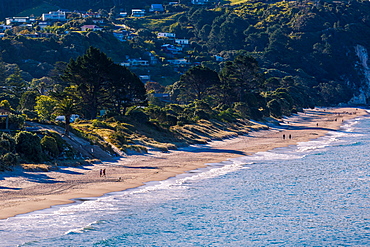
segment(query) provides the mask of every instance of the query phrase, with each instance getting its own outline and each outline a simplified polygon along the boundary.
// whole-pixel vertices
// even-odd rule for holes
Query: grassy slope
[[[174,149],[192,144],[204,144],[212,140],[220,140],[245,134],[252,130],[267,129],[267,126],[252,122],[244,119],[234,123],[227,123],[216,121],[201,120],[194,124],[189,124],[182,126],[173,126],[169,129],[164,128],[154,123],[133,122],[129,124],[126,123],[112,122],[105,123],[104,126],[94,127],[92,123],[88,121],[72,124],[75,129],[94,142],[106,147],[113,145],[124,152],[129,153],[133,151],[140,152],[145,152],[149,149],[164,151]]]

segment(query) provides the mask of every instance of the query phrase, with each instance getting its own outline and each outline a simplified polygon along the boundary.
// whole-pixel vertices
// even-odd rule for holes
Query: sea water
[[[215,164],[209,164],[208,168],[195,170],[161,182],[151,182],[139,188],[109,194],[99,198],[89,198],[77,199],[76,203],[22,215],[0,221],[0,246],[193,246],[370,246],[370,202],[369,198],[370,174],[370,118],[365,117],[348,122],[342,129],[315,140],[288,147],[238,158]]]

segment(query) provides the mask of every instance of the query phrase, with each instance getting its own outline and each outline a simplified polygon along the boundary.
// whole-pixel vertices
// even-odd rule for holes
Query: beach
[[[282,120],[280,126],[271,126],[269,130],[253,131],[247,135],[220,141],[213,141],[206,145],[198,145],[166,153],[158,152],[152,152],[142,155],[130,155],[123,157],[116,162],[107,162],[81,167],[64,167],[57,171],[45,172],[27,172],[20,170],[0,173],[0,220],[17,215],[51,207],[50,206],[71,203],[75,198],[98,197],[110,192],[120,191],[141,186],[146,182],[163,180],[194,169],[205,167],[207,163],[214,163],[224,161],[228,159],[253,154],[258,152],[271,150],[275,148],[288,146],[318,138],[332,131],[338,130],[345,121],[368,114],[365,110],[353,108],[318,108],[314,109],[308,109],[303,112]],[[100,176],[100,169],[106,169],[106,176]]]

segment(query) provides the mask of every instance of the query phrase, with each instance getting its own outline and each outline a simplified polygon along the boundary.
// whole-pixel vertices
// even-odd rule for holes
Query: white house
[[[85,31],[89,30],[94,31],[100,31],[104,29],[102,28],[101,28],[95,25],[85,25],[81,27],[81,31]]]
[[[150,75],[139,75],[140,80],[144,83],[148,82],[149,80],[150,82]]]
[[[177,44],[184,45],[188,45],[189,44],[189,40],[187,39],[181,39],[177,38],[176,40],[175,38],[175,43]]]
[[[171,38],[175,38],[176,34],[174,33],[167,33],[159,32],[157,35],[158,38],[165,38],[163,37]]]
[[[123,62],[119,64],[122,66],[129,67],[131,65],[130,62]]]
[[[164,9],[162,4],[151,4],[151,6],[149,10],[149,12],[164,12]]]
[[[36,18],[34,17],[9,17],[5,19],[6,21],[6,25],[9,25],[19,23],[32,23],[36,21]]]
[[[149,61],[147,60],[135,59],[131,59],[130,61],[130,65],[133,66],[147,66],[149,65]]]
[[[168,63],[174,65],[186,65],[190,63],[184,58],[180,58],[182,59],[167,60]]]
[[[66,13],[62,11],[58,10],[58,11],[51,12],[42,14],[42,21],[48,21],[46,20],[57,21],[64,21],[68,20],[66,18]]]
[[[134,17],[141,17],[145,16],[145,9],[132,9],[132,13],[131,16]]]

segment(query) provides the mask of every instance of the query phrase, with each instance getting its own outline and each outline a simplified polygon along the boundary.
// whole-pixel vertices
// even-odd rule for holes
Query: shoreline
[[[215,141],[202,145],[195,145],[190,148],[185,148],[168,152],[169,153],[153,152],[142,155],[132,155],[126,156],[114,162],[105,162],[89,166],[77,167],[63,167],[59,170],[48,172],[27,172],[19,170],[12,172],[0,173],[0,219],[4,219],[18,215],[52,207],[58,205],[73,203],[79,198],[94,197],[99,197],[111,192],[116,192],[138,187],[150,181],[161,181],[185,172],[205,167],[207,163],[218,163],[232,158],[250,155],[259,152],[271,150],[280,147],[285,147],[312,140],[324,136],[330,131],[339,130],[344,121],[363,116],[368,114],[365,110],[347,107],[340,108],[323,108],[310,110],[283,119],[280,126],[273,126],[268,130],[251,131],[246,135],[220,141]],[[106,169],[107,177],[99,177],[99,169]]]

